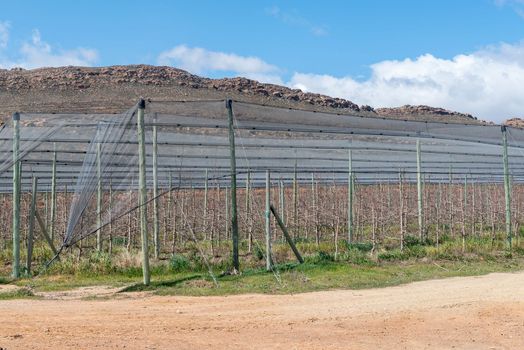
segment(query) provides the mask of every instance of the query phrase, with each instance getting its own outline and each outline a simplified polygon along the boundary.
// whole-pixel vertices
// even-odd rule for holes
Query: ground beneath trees
[[[75,295],[47,294],[44,300],[31,300],[27,299],[0,301],[0,349],[91,349],[95,348],[126,349],[336,349],[520,349],[524,348],[524,272],[516,273],[499,273],[476,277],[465,277],[419,282],[401,286],[378,289],[317,292],[293,295],[244,295],[224,297],[182,297],[127,293],[112,297],[110,288],[82,290]],[[85,300],[93,291],[101,290],[102,300]]]

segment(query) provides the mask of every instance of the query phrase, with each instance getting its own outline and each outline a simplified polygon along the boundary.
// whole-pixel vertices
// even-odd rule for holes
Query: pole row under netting
[[[318,186],[345,186],[347,191],[345,216],[347,239],[350,243],[354,240],[355,188],[398,181],[400,197],[409,192],[406,186],[416,182],[416,212],[419,240],[427,239],[425,191],[432,186],[441,186],[446,180],[464,183],[464,206],[467,199],[467,186],[497,183],[504,183],[504,204],[506,236],[511,249],[512,225],[511,196],[512,184],[519,184],[524,176],[523,168],[518,165],[524,146],[524,132],[514,128],[480,125],[394,120],[286,109],[228,101],[185,102],[143,101],[125,113],[106,117],[93,124],[79,122],[80,116],[75,114],[76,122],[62,121],[56,125],[57,116],[48,124],[20,128],[20,114],[13,115],[11,158],[0,163],[0,192],[3,187],[5,169],[13,168],[12,185],[13,276],[20,276],[20,200],[24,189],[50,187],[50,215],[46,214],[42,229],[50,238],[50,247],[56,239],[57,198],[63,194],[63,185],[69,186],[71,201],[60,251],[96,234],[96,250],[103,251],[103,230],[138,209],[143,255],[144,283],[149,284],[148,206],[151,202],[154,256],[158,258],[161,252],[161,208],[159,200],[177,189],[205,190],[206,211],[209,180],[221,184],[227,194],[227,226],[231,233],[233,270],[239,272],[239,227],[237,201],[237,181],[246,181],[246,188],[270,190],[267,174],[276,174],[278,178],[278,201],[282,203],[279,218],[295,227],[298,220],[297,208],[301,185],[311,182],[313,212],[319,209]],[[284,211],[286,187],[292,184],[293,221]],[[122,201],[123,193],[138,190],[137,202]],[[4,132],[11,130],[4,127],[0,132],[1,147],[10,146]],[[320,231],[318,214],[312,220],[318,238]],[[40,213],[36,204],[29,217],[29,222]],[[241,144],[243,156],[236,156],[236,141]],[[271,260],[271,244],[266,244],[266,257]],[[180,180],[173,187],[172,176],[177,171]],[[35,177],[42,183],[37,187],[33,185]],[[266,243],[272,232],[266,228]],[[401,218],[401,232],[406,222]],[[266,214],[272,203],[266,203]],[[71,130],[73,137],[65,137]]]

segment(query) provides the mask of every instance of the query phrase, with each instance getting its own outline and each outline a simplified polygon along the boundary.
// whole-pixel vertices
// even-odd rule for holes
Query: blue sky
[[[475,114],[482,118],[498,121],[514,116],[524,116],[524,94],[516,91],[524,88],[524,0],[423,0],[271,1],[97,1],[19,1],[3,2],[0,14],[0,67],[9,68],[16,66],[28,68],[65,65],[164,64],[180,67],[200,75],[216,77],[241,75],[261,80],[351,99],[356,103],[383,106],[410,104],[429,104]]]

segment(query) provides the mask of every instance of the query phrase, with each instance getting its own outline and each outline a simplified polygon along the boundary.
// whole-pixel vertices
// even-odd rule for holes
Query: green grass
[[[31,299],[38,298],[30,289],[26,288],[20,288],[15,290],[4,292],[0,292],[0,301],[4,300],[19,299]]]
[[[86,255],[79,259],[72,254],[62,256],[50,269],[33,278],[24,278],[13,282],[9,277],[0,278],[0,284],[14,283],[28,291],[41,292],[59,291],[94,285],[104,285],[122,288],[126,292],[148,291],[161,295],[225,295],[249,293],[283,294],[335,289],[356,289],[385,287],[417,281],[439,278],[479,275],[495,272],[509,272],[524,270],[524,248],[521,244],[514,247],[512,254],[506,253],[502,239],[494,243],[488,238],[468,238],[463,253],[461,240],[442,239],[438,249],[430,242],[419,243],[416,239],[410,240],[405,249],[379,247],[373,255],[370,244],[340,244],[338,255],[334,255],[334,246],[329,242],[321,242],[320,247],[311,242],[301,241],[297,245],[305,259],[305,264],[289,263],[295,259],[286,244],[275,244],[273,248],[275,261],[288,263],[277,264],[273,272],[265,272],[263,256],[256,252],[242,255],[241,274],[233,276],[223,273],[230,270],[227,245],[221,259],[211,260],[218,287],[210,276],[204,263],[193,245],[187,245],[184,253],[159,261],[151,261],[152,284],[143,287],[139,256],[118,250],[113,256],[97,253]],[[33,297],[25,292],[13,292],[0,298]],[[46,252],[42,250],[43,257]]]
[[[50,291],[65,290],[83,286],[104,285],[119,287],[125,292],[149,291],[159,295],[188,295],[192,296],[241,294],[249,293],[284,294],[336,289],[357,289],[387,287],[417,281],[448,277],[481,275],[493,272],[512,272],[524,269],[524,257],[510,258],[501,257],[488,260],[477,259],[445,260],[429,260],[412,259],[400,262],[379,262],[371,264],[355,264],[346,262],[322,261],[307,262],[301,265],[295,264],[288,264],[276,266],[275,272],[267,272],[263,269],[248,269],[238,276],[226,275],[218,278],[218,288],[207,272],[169,272],[157,270],[152,274],[152,282],[150,286],[142,286],[140,276],[131,276],[119,273],[96,276],[62,275],[49,275],[31,279],[18,280],[16,284],[37,291]],[[16,294],[8,297],[15,298]]]

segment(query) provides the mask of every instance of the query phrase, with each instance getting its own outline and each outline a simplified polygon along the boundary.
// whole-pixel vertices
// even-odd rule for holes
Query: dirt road
[[[0,302],[0,348],[11,350],[16,349],[219,349],[483,349],[524,349],[524,272],[512,274],[492,274],[486,276],[427,281],[402,286],[379,289],[351,291],[333,291],[281,296],[249,295],[222,297],[191,297],[129,296],[106,300],[13,300]]]

